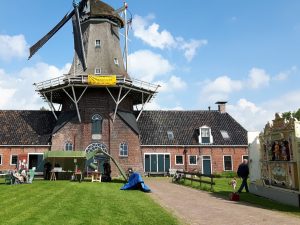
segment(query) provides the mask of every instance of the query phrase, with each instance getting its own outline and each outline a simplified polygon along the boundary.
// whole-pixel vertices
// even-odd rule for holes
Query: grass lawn
[[[276,202],[272,200],[249,193],[243,192],[240,195],[240,201],[249,203],[253,204],[258,207],[274,210],[292,214],[298,216],[300,216],[300,209],[296,207],[290,206]],[[228,184],[229,182],[232,178],[214,178],[216,185],[213,186],[213,190],[211,193],[214,195],[223,196],[223,197],[228,199],[229,198],[229,194],[233,191],[232,186]],[[210,191],[210,185],[201,185],[201,189],[199,183],[200,182],[195,182],[191,185],[191,181],[186,180],[184,185],[191,186],[195,188]],[[237,189],[238,189],[242,181],[239,179],[237,179]]]
[[[102,183],[59,181],[35,181],[31,184],[13,185],[5,185],[2,179],[0,182],[0,224],[7,224],[11,225],[16,224],[36,224],[40,225],[49,224],[61,225],[66,224],[99,224],[103,225],[108,224],[169,224],[179,224],[179,221],[152,200],[149,194],[136,190],[130,191],[123,191],[119,190],[123,184],[118,182]]]

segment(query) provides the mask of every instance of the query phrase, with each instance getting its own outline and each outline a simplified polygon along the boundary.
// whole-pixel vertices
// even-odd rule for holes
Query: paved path
[[[300,225],[300,218],[292,216],[279,212],[259,208],[240,202],[235,202],[216,197],[207,192],[194,189],[171,183],[168,179],[151,178],[145,179],[145,183],[151,188],[152,192],[150,195],[152,197],[175,215],[182,219],[185,223],[193,225],[201,225],[199,224],[208,225],[251,225]]]

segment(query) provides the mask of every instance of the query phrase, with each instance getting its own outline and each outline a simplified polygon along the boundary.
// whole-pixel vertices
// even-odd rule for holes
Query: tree
[[[282,117],[285,119],[289,120],[292,116],[292,114],[289,110],[289,112],[286,112],[282,113]]]
[[[298,120],[300,120],[300,107],[297,111],[291,112],[292,111],[282,113],[282,117],[288,120],[289,119],[293,117],[297,119]]]
[[[293,115],[296,119],[297,117],[297,120],[300,120],[300,108],[295,112],[294,111]]]

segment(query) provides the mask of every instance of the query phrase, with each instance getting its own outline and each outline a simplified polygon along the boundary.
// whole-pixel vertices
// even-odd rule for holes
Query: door
[[[32,169],[34,167],[36,168],[35,172],[42,172],[44,171],[44,167],[43,154],[29,154],[29,158],[28,162],[29,164],[29,169]]]
[[[202,173],[206,175],[211,175],[211,157],[209,156],[203,156],[203,162],[202,166],[203,165],[202,169]]]
[[[164,172],[168,172],[170,168],[170,155],[168,154],[146,154],[144,155],[145,159],[144,163],[145,167],[145,172],[155,172],[153,173],[159,172],[163,173]]]
[[[165,155],[165,172],[169,172],[170,166],[170,155]]]
[[[164,155],[162,154],[158,154],[158,172],[164,172]]]
[[[152,154],[151,157],[151,172],[157,172],[157,155],[156,154]]]
[[[150,172],[150,155],[149,154],[145,154],[145,172]]]

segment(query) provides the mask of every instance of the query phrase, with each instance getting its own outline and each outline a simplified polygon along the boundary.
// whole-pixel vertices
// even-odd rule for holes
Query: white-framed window
[[[73,144],[70,142],[66,142],[65,145],[65,151],[73,151]]]
[[[125,142],[124,142],[120,144],[119,149],[119,156],[126,157],[128,156],[128,144]]]
[[[224,171],[231,171],[233,170],[232,157],[231,155],[224,155],[223,157],[223,161]]]
[[[92,117],[92,135],[95,134],[102,134],[102,124],[103,118],[98,114],[94,114]]]
[[[18,161],[18,155],[11,155],[10,158],[10,165],[17,165]]]
[[[114,58],[114,64],[118,66],[119,64],[118,59],[116,58]]]
[[[189,165],[197,165],[197,156],[195,155],[191,155],[187,156],[189,157]]]
[[[100,48],[101,46],[101,40],[97,39],[99,40],[95,40],[95,48]]]
[[[182,155],[176,155],[175,158],[175,165],[184,165],[184,156]]]
[[[242,155],[242,163],[246,158],[248,161],[249,156],[248,158],[248,155]]]
[[[167,131],[167,135],[169,140],[173,140],[174,138],[174,136],[173,131]]]
[[[199,128],[199,143],[202,144],[212,144],[213,142],[213,138],[211,132],[211,128],[207,126],[203,126]]]
[[[101,73],[101,68],[95,68],[95,69],[94,73],[95,71],[95,75],[100,75]]]
[[[2,165],[2,154],[0,154],[0,165]]]

